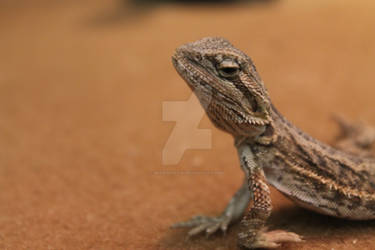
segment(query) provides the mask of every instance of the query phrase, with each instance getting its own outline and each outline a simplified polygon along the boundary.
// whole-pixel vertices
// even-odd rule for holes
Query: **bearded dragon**
[[[177,48],[172,58],[174,67],[198,98],[209,118],[216,127],[232,135],[237,149],[242,169],[245,174],[245,181],[233,197],[222,214],[216,217],[204,216],[197,216],[185,222],[177,223],[174,227],[192,227],[187,236],[197,235],[204,232],[208,235],[220,230],[225,232],[230,224],[241,219],[238,241],[240,246],[248,248],[276,248],[283,242],[302,242],[302,237],[294,233],[282,230],[266,231],[265,224],[272,211],[269,186],[270,184],[301,207],[323,214],[350,220],[367,220],[375,218],[375,158],[372,159],[370,150],[375,140],[375,130],[371,127],[338,119],[342,132],[334,148],[315,139],[303,132],[285,119],[272,103],[268,93],[251,59],[225,39],[216,37],[208,37]],[[251,200],[250,210],[244,214]]]

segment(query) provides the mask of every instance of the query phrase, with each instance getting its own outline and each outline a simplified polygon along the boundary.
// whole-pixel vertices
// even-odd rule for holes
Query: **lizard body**
[[[266,89],[251,59],[224,39],[208,37],[179,47],[172,58],[173,63],[177,71],[197,96],[211,121],[220,129],[231,134],[234,138],[241,164],[246,176],[244,184],[234,196],[223,213],[217,217],[197,216],[186,222],[176,224],[176,226],[192,227],[189,236],[205,232],[209,235],[220,229],[225,232],[229,224],[241,218],[242,231],[239,235],[239,245],[250,248],[271,248],[278,247],[280,242],[301,242],[301,237],[294,233],[278,230],[265,232],[264,225],[272,210],[268,184],[273,186],[300,206],[326,215],[355,220],[375,219],[375,160],[369,152],[375,139],[375,130],[363,125],[353,125],[342,120],[338,120],[343,133],[335,148],[318,141],[301,131],[285,119],[272,104]],[[252,204],[248,213],[243,216],[250,200]]]
[[[267,181],[281,192],[301,206],[305,207],[320,213],[342,218],[357,220],[375,219],[375,161],[371,158],[362,158],[336,149],[328,145],[322,143],[309,136],[288,122],[279,114],[275,112],[273,120],[277,120],[276,131],[278,138],[271,146],[253,145],[252,149],[256,163],[260,165],[264,170]]]

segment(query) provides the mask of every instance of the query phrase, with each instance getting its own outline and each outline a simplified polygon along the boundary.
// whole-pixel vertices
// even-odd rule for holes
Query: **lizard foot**
[[[367,125],[362,122],[352,122],[347,120],[340,116],[335,115],[334,118],[340,128],[340,135],[336,139],[334,147],[345,151],[351,153],[361,156],[372,156],[372,147],[375,142],[375,128]]]
[[[276,230],[272,231],[264,232],[260,232],[255,236],[255,240],[252,236],[251,232],[249,233],[241,233],[237,236],[239,236],[239,245],[242,247],[253,249],[254,248],[276,248],[280,246],[280,243],[285,242],[301,242],[303,241],[302,237],[294,233],[281,230]]]
[[[202,216],[197,216],[191,218],[191,219],[185,222],[175,223],[177,224],[172,225],[172,229],[173,228],[187,227],[192,228],[188,233],[188,238],[199,234],[203,232],[205,232],[207,237],[216,232],[220,230],[225,234],[227,230],[228,226],[231,221],[231,217],[229,216],[223,215],[216,217]]]

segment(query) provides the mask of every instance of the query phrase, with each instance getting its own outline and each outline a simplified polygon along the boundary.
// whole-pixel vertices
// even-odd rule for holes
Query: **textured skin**
[[[234,47],[226,39],[210,37],[179,47],[172,59],[175,68],[195,93],[205,109],[208,116],[215,126],[229,133],[234,137],[241,163],[247,179],[248,195],[243,191],[237,193],[221,216],[217,217],[199,217],[184,223],[179,223],[175,226],[194,227],[189,233],[190,236],[203,232],[210,234],[219,229],[225,231],[228,225],[241,217],[250,198],[252,202],[250,210],[242,219],[242,231],[239,235],[239,245],[250,248],[262,247],[269,248],[278,247],[281,242],[300,242],[301,238],[296,234],[279,230],[270,232],[264,231],[264,225],[272,210],[268,184],[272,185],[299,205],[320,213],[342,218],[357,220],[375,219],[375,160],[371,156],[370,150],[375,138],[375,129],[359,124],[352,124],[340,118],[336,118],[342,130],[342,134],[337,140],[336,145],[341,151],[318,141],[309,136],[288,122],[274,107],[251,59],[245,54]]]

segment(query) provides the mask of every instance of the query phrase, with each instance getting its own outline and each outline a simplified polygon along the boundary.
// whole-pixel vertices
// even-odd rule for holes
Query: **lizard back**
[[[299,205],[305,208],[321,213],[337,217],[358,220],[375,219],[375,159],[367,157],[363,158],[338,150],[311,137],[287,121],[273,106],[272,112],[277,138],[272,145],[253,145],[252,148],[258,163],[262,165],[268,182]]]

